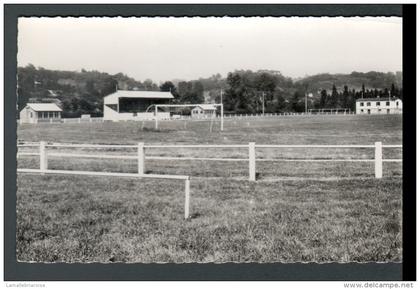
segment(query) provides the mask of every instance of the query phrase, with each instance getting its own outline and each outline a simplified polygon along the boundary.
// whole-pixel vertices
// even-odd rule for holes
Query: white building
[[[20,117],[20,123],[29,123],[50,122],[61,122],[61,115],[62,109],[54,103],[28,103],[25,108],[21,110],[19,115]]]
[[[104,107],[103,105],[104,120],[118,121],[125,120],[136,120],[155,119],[155,112],[146,112],[148,108],[156,104],[165,104],[174,98],[171,92],[149,91],[139,91],[117,90],[116,92],[104,97]],[[170,114],[166,112],[159,112],[157,117],[160,119],[170,118]]]
[[[214,118],[216,115],[216,108],[214,105],[210,104],[203,104],[195,107],[191,110],[191,117],[194,118]]]
[[[356,114],[402,114],[402,100],[398,98],[393,98],[383,97],[381,98],[361,98],[356,100]]]

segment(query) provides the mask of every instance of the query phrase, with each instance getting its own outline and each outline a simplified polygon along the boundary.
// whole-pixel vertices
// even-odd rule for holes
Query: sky
[[[353,71],[366,72],[370,71],[393,72],[402,70],[402,18],[394,17],[355,17],[351,18],[309,17],[246,17],[201,18],[197,17],[141,18],[39,18],[18,18],[18,66],[25,66],[30,63],[38,67],[49,69],[78,71],[82,69],[93,70],[115,74],[121,72],[140,81],[151,79],[156,82],[177,79],[189,80],[207,77],[217,73],[226,76],[228,72],[241,69],[248,69],[252,70],[267,69],[280,71],[283,75],[295,78],[322,73],[349,73]]]

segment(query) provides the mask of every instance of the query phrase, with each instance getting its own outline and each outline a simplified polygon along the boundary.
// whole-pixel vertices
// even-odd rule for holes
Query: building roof
[[[60,112],[63,110],[54,103],[27,103],[27,107],[29,107],[35,111],[55,111]]]
[[[388,98],[390,97],[382,97],[378,98],[360,98],[355,100],[358,101],[389,101],[389,100],[393,101],[400,100],[399,98],[394,97]]]
[[[216,110],[216,107],[212,104],[203,104],[201,105],[197,105],[195,108],[199,107],[200,108],[204,110]]]
[[[117,91],[109,95],[104,97],[104,103],[107,104],[117,104],[119,99],[122,98],[129,98],[150,99],[173,99],[174,97],[171,92],[151,91],[137,91],[131,90],[133,91],[125,90],[117,90]]]

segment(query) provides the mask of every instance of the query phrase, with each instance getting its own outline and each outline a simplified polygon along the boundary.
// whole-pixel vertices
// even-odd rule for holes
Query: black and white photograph
[[[402,174],[404,95],[402,64],[402,17],[66,17],[22,17],[17,26],[16,125],[17,129],[16,260],[22,263],[155,263],[159,264],[210,263],[402,263]]]

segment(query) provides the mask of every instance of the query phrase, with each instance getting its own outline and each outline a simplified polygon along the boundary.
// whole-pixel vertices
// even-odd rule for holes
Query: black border
[[[299,4],[282,5],[274,4],[259,5],[251,4],[244,5],[230,4],[211,5],[205,4],[124,5],[36,4],[5,4],[4,9],[4,85],[4,173],[5,186],[4,203],[4,280],[10,281],[119,280],[344,280],[416,280],[415,263],[415,208],[415,176],[415,96],[408,95],[415,92],[416,79],[415,60],[416,55],[415,38],[416,5],[412,4],[397,5],[381,4],[346,5],[316,4],[307,5]],[[371,263],[359,264],[355,263],[341,264],[336,263],[322,264],[283,263],[261,264],[252,263],[248,264],[115,264],[51,264],[17,263],[15,239],[16,201],[16,101],[17,39],[17,16],[225,16],[233,16],[403,16],[403,46],[404,90],[407,96],[404,100],[403,132],[404,152],[403,172],[404,200],[403,229],[403,263]]]
[[[416,156],[416,64],[416,5],[403,5],[403,88],[407,97],[404,98],[403,131],[403,228],[403,280],[416,280],[416,162],[415,164]]]

